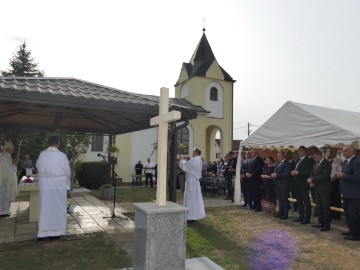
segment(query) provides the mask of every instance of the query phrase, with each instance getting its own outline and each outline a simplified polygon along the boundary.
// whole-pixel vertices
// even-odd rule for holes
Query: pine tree
[[[33,77],[43,77],[44,75],[44,71],[41,71],[37,69],[38,63],[35,63],[33,57],[31,57],[31,50],[27,50],[26,44],[25,40],[23,43],[19,45],[18,49],[13,55],[13,57],[9,62],[11,69],[8,69],[8,71],[1,71],[2,76],[12,76]]]

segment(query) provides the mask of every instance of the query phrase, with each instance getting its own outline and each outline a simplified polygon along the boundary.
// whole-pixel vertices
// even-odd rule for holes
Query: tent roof
[[[279,148],[298,147],[302,145],[307,146],[326,147],[330,146],[339,148],[346,144],[352,144],[356,147],[359,147],[360,137],[360,113],[303,104],[288,101],[258,129],[240,144],[246,147],[269,148]]]
[[[21,77],[0,77],[0,128],[5,129],[25,129],[39,130],[109,134],[120,134],[150,128],[150,119],[159,113],[159,97],[136,94],[97,84],[73,78]],[[203,108],[193,105],[189,102],[180,99],[169,99],[169,110],[179,110],[182,114],[182,120],[196,118],[198,113],[208,113]]]

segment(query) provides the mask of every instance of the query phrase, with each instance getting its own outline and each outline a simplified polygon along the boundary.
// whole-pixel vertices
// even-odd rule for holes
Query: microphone
[[[98,157],[102,157],[105,158],[105,156],[99,153],[97,155]]]

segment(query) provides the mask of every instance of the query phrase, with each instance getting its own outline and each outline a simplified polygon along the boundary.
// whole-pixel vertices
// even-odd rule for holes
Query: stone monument
[[[158,169],[158,181],[157,188],[156,203],[135,203],[135,237],[134,260],[134,270],[153,270],[168,269],[185,270],[186,241],[187,208],[171,202],[166,202],[167,151],[168,135],[168,123],[174,121],[181,119],[181,113],[177,111],[168,112],[169,100],[169,88],[161,88],[159,116],[152,118],[150,123],[152,126],[159,125],[158,132],[158,148],[157,155]]]

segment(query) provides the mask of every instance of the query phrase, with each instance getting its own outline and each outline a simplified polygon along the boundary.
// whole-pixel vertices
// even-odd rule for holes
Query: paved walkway
[[[118,206],[115,214],[123,219],[114,218],[109,224],[109,219],[103,219],[111,216],[111,208],[105,203],[88,193],[83,192],[79,193],[75,192],[71,192],[68,201],[72,207],[72,213],[67,216],[67,227],[66,236],[104,231],[110,234],[113,240],[120,244],[122,248],[126,250],[132,257],[133,248],[134,222],[124,216],[121,212],[128,212],[128,210]],[[37,238],[37,223],[29,223],[29,201],[15,202],[11,204],[11,216],[7,218],[0,218],[0,243],[6,242],[23,241]]]

